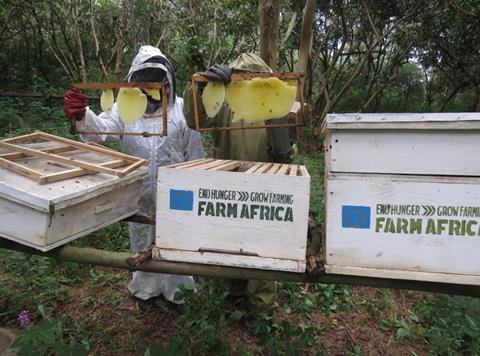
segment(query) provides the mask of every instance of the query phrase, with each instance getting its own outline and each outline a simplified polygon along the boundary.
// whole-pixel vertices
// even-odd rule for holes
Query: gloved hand
[[[86,112],[86,108],[88,104],[88,97],[76,90],[68,90],[64,95],[64,110],[65,114],[70,121],[74,120],[81,121],[84,117]]]
[[[231,80],[231,70],[229,66],[221,64],[214,64],[214,65],[208,68],[205,72],[201,73],[202,75],[212,81],[223,82],[224,84],[228,84]]]

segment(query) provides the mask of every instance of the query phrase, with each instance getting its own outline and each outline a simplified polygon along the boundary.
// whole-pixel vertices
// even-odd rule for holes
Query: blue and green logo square
[[[366,206],[362,206],[342,205],[342,228],[370,229],[370,224],[371,208]]]

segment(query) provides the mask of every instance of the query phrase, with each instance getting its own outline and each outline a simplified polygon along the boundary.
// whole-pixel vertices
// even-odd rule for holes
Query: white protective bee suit
[[[143,184],[139,204],[141,212],[151,215],[155,215],[156,201],[157,167],[205,157],[200,134],[188,128],[183,112],[183,99],[175,96],[175,82],[173,70],[171,64],[158,48],[150,46],[142,46],[134,60],[127,76],[128,82],[136,71],[147,68],[159,68],[166,72],[166,76],[170,88],[170,92],[167,115],[168,119],[168,133],[167,137],[155,136],[151,137],[133,136],[123,136],[120,141],[124,153],[149,160],[149,175]],[[131,124],[124,124],[120,118],[116,102],[110,113],[104,112],[98,115],[88,108],[84,120],[77,121],[77,130],[82,131],[95,131],[156,132],[160,133],[163,129],[161,104],[158,110],[149,114],[145,113],[143,117]],[[174,296],[181,284],[192,284],[194,279],[190,276],[171,275],[143,272],[134,272],[132,280],[128,287],[129,291],[138,298],[145,300],[163,294],[166,299],[176,303]],[[155,226],[133,223],[129,223],[130,246],[132,252],[138,252],[150,246],[155,241]],[[110,142],[119,140],[120,136],[96,135],[84,135],[80,137],[85,141]],[[155,63],[144,63],[153,57],[157,59]]]

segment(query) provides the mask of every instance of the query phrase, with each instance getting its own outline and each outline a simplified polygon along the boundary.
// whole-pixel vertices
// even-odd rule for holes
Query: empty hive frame
[[[0,166],[32,179],[40,184],[44,184],[89,174],[102,173],[123,177],[143,165],[147,164],[147,160],[121,153],[94,143],[83,143],[41,132],[30,134],[7,139],[0,141],[0,149],[5,149],[9,153],[0,153]],[[34,144],[27,145],[26,143],[44,142],[43,148],[35,148]],[[48,166],[49,170],[39,168]],[[55,167],[53,173],[51,167]]]
[[[198,83],[207,83],[209,79],[201,75],[195,75],[191,77],[192,85],[192,94],[195,122],[195,130],[200,131],[217,131],[240,130],[250,129],[273,128],[295,128],[304,126],[304,105],[303,84],[301,80],[303,73],[292,72],[278,73],[250,72],[252,73],[245,73],[233,74],[231,77],[231,81],[249,80],[255,78],[277,78],[281,80],[297,80],[297,91],[300,104],[299,110],[296,114],[296,123],[275,124],[235,126],[213,127],[201,127],[198,92]]]

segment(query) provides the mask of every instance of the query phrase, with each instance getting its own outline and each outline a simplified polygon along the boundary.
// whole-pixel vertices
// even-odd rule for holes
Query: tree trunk
[[[259,12],[260,34],[261,57],[272,70],[277,70],[279,35],[279,27],[280,9],[282,2],[281,0],[259,0]]]
[[[126,25],[127,17],[129,10],[128,1],[124,1],[122,7],[122,14],[120,18],[119,28],[117,42],[116,46],[115,67],[114,71],[116,80],[120,82],[121,76],[121,67],[123,59],[123,48],[124,36]]]
[[[75,1],[73,2],[72,3],[72,14],[74,26],[74,30],[76,37],[77,44],[78,50],[78,54],[80,62],[80,71],[81,79],[83,82],[87,82],[86,65],[84,57],[83,47],[81,38],[79,24],[78,20],[79,14],[78,5]]]
[[[302,25],[300,39],[300,51],[299,56],[298,71],[306,74],[308,67],[310,56],[312,40],[312,25],[315,12],[316,4],[316,0],[307,0],[303,13]]]
[[[308,88],[309,76],[308,69],[311,56],[312,40],[312,25],[316,7],[316,0],[307,0],[303,12],[302,24],[300,38],[299,60],[298,67],[298,71],[304,73],[305,75],[301,83],[302,84],[305,99],[309,97],[309,93],[304,89]],[[299,138],[303,138],[303,132],[302,128],[297,128],[296,133]],[[312,110],[308,110],[304,115],[304,119],[305,121],[307,112],[311,116],[313,112]],[[310,116],[307,121],[313,121]]]

